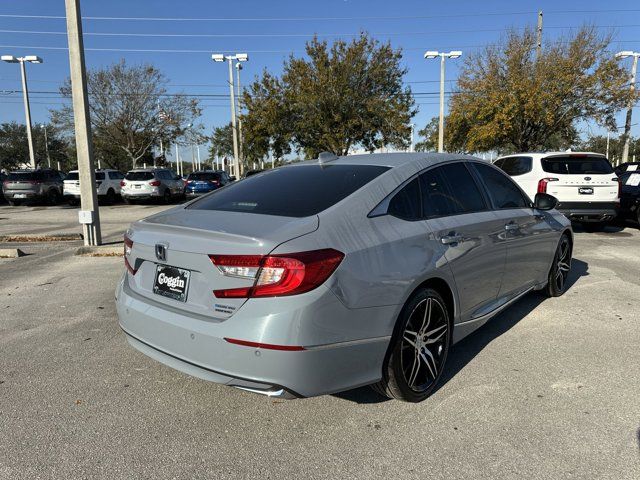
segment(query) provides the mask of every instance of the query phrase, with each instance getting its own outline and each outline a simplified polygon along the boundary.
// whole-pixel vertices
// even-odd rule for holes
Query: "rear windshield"
[[[78,180],[79,178],[79,173],[77,172],[69,172],[65,178],[65,180]],[[95,175],[95,179],[98,180],[104,180],[105,176],[104,172],[96,172]]]
[[[220,181],[221,177],[220,173],[206,172],[197,172],[189,175],[187,179],[189,181],[208,181],[215,180]]]
[[[560,156],[541,159],[544,172],[559,174],[608,174],[613,173],[613,169],[608,161],[605,157],[579,156]]]
[[[142,181],[151,180],[155,177],[154,176],[153,172],[128,172],[125,177],[126,180],[135,181]]]
[[[7,179],[9,181],[27,181],[42,180],[43,176],[41,172],[10,172]]]
[[[240,182],[235,182],[190,204],[187,208],[201,210],[212,210],[242,212],[291,217],[302,217],[314,215],[330,207],[356,191],[388,169],[389,167],[365,165],[321,165],[316,164],[285,167],[265,172],[261,175],[252,176]]]

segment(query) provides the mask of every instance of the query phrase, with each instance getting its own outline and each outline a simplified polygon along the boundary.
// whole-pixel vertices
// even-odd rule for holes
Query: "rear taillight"
[[[208,182],[212,184],[213,185],[219,186],[217,185],[219,185],[219,181],[217,180],[211,180]]]
[[[260,256],[256,255],[210,255],[210,259],[223,275],[254,280],[254,286],[221,290],[215,290],[214,295],[219,298],[251,298],[285,296],[303,293],[314,289],[326,281],[338,266],[344,257],[344,253],[331,249],[277,255]]]
[[[547,191],[547,185],[549,182],[558,181],[558,178],[544,178],[538,181],[537,193],[546,193]]]
[[[120,183],[121,188],[122,187],[126,186],[126,183],[123,179]]]
[[[158,180],[152,180],[154,181],[150,181],[149,184],[151,186],[156,187],[161,185],[161,182]]]
[[[618,203],[620,201],[620,197],[622,193],[622,183],[618,177],[614,177],[616,178],[612,178],[612,182],[613,181],[617,182],[617,187],[618,185],[617,192],[617,199]]]
[[[3,185],[7,186],[7,184],[8,186],[10,182],[6,180],[3,182]]]
[[[126,233],[124,236],[124,262],[127,269],[132,275],[136,275],[137,270],[132,267],[129,261],[129,259],[133,246],[133,242],[130,237],[129,238]]]

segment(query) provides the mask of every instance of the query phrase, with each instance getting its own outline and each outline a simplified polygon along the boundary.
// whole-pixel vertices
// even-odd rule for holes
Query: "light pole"
[[[31,166],[34,170],[36,168],[34,146],[32,134],[32,130],[30,109],[27,83],[25,63],[28,62],[37,64],[44,63],[41,57],[32,55],[28,55],[23,57],[16,57],[12,55],[2,55],[0,60],[10,63],[20,63],[21,74],[22,78],[22,85],[25,113],[29,150]]]
[[[238,114],[237,112],[238,122],[238,139],[239,147],[238,147],[240,159],[241,163],[243,160],[243,143],[242,126],[242,122],[240,117],[241,105],[241,95],[240,76],[240,72],[243,68],[242,62],[237,62],[235,66],[237,73],[237,106]]]
[[[228,61],[229,71],[229,82],[231,106],[231,118],[233,142],[234,158],[234,174],[239,177],[241,173],[240,168],[239,157],[238,140],[236,122],[235,96],[233,87],[234,82],[233,77],[233,60],[237,60],[239,62],[243,62],[248,61],[248,55],[244,53],[234,55],[212,54],[212,60],[216,62],[221,62]]]
[[[630,98],[628,103],[625,123],[624,136],[625,139],[623,149],[622,158],[621,163],[627,162],[628,158],[630,139],[630,133],[632,116],[632,112],[634,101],[633,95],[635,90],[635,84],[638,61],[638,57],[640,57],[640,52],[626,51],[622,51],[615,54],[615,58],[622,59],[632,56],[633,58],[630,83]]]
[[[48,164],[48,168],[51,168],[51,161],[48,146],[48,142],[46,124],[41,124],[41,129],[42,127],[44,131],[45,149]]]
[[[447,53],[435,51],[427,51],[424,55],[424,59],[434,59],[440,57],[441,61],[440,82],[440,108],[439,119],[438,142],[438,152],[440,153],[444,152],[444,96],[445,74],[445,58],[449,57],[453,59],[458,58],[462,55],[462,51],[451,51]]]

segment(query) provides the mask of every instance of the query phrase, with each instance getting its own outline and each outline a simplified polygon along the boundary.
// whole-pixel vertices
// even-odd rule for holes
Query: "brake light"
[[[208,182],[214,185],[219,185],[219,181],[217,180],[211,180]]]
[[[152,186],[156,187],[161,185],[161,182],[158,180],[154,180],[149,182],[149,185]]]
[[[120,183],[121,188],[122,187],[126,186],[126,183],[123,179]]]
[[[612,178],[612,182],[613,181],[617,182],[618,189],[617,194],[617,200],[619,203],[622,192],[622,183],[618,177],[614,177],[616,178]]]
[[[558,181],[558,178],[544,178],[538,181],[537,193],[546,193],[547,191],[547,185],[549,182]]]
[[[219,298],[248,298],[271,297],[295,295],[313,290],[326,281],[338,266],[344,257],[344,253],[331,249],[320,250],[278,255],[261,256],[257,255],[210,255],[210,259],[223,275],[254,280],[254,286],[220,290],[214,290],[214,295]]]
[[[133,275],[137,274],[137,269],[134,269],[129,262],[129,257],[131,253],[133,245],[133,241],[125,233],[124,238],[124,260],[125,266],[129,272]]]

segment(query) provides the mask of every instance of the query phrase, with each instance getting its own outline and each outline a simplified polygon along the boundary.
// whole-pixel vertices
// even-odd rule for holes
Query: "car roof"
[[[499,157],[497,160],[504,158],[516,157],[523,156],[529,156],[537,158],[543,158],[555,156],[597,156],[607,158],[604,154],[595,152],[581,151],[552,151],[550,152],[527,152],[515,153]]]
[[[159,167],[155,167],[157,168],[139,168],[128,170],[127,173],[134,172],[150,172],[164,170],[169,170],[169,168]]]
[[[361,154],[340,156],[332,160],[326,160],[322,164],[333,165],[359,165],[384,166],[392,168],[419,161],[426,161],[431,164],[435,164],[453,160],[465,159],[482,161],[482,159],[468,155],[462,154],[445,153],[423,152],[395,152],[393,153],[383,153]],[[319,159],[301,162],[293,165],[302,165],[317,164]]]

